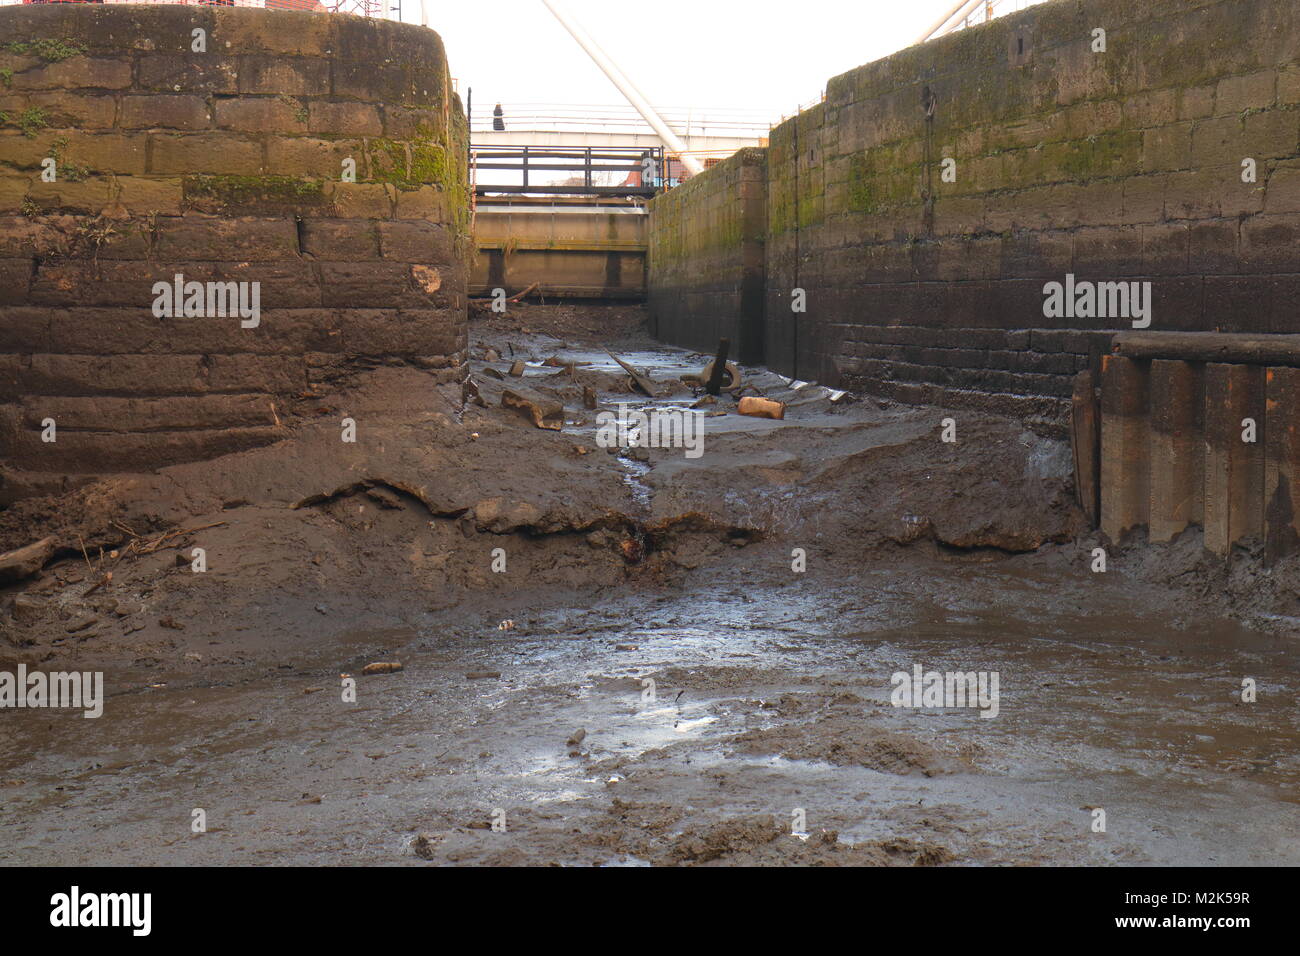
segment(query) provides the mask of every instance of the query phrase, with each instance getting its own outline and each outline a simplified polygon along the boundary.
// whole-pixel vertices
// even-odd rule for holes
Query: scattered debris
[[[403,670],[404,666],[399,662],[373,662],[364,666],[361,672],[363,676],[394,673]]]
[[[414,840],[412,844],[412,849],[415,855],[420,858],[426,860],[430,860],[434,859],[434,850],[437,843],[441,838],[440,835],[421,833]]]
[[[513,296],[508,298],[506,301],[512,303],[517,303],[530,294],[539,289],[539,282],[533,282]],[[468,301],[474,302],[487,302],[491,301],[493,297],[477,297]]]
[[[157,623],[162,627],[175,630],[184,630],[184,625],[178,622],[172,616],[168,616],[159,619]]]
[[[607,354],[628,374],[631,380],[631,385],[648,397],[657,397],[657,389],[653,381],[643,372],[636,369],[608,350],[606,350]]]
[[[705,379],[705,389],[711,396],[717,396],[721,391],[724,375],[729,379],[729,387],[734,387],[737,383],[737,375],[732,373],[728,367],[727,360],[730,344],[729,338],[722,337],[719,342],[715,358],[702,375]]]
[[[511,630],[515,628],[515,622],[511,619],[505,619],[498,626],[498,630],[503,631]]]
[[[564,423],[564,408],[561,402],[548,399],[533,390],[520,387],[503,390],[501,401],[502,406],[519,410],[538,428],[561,431]]]
[[[758,397],[748,396],[738,402],[737,411],[743,415],[772,419],[783,419],[786,407],[785,403]]]
[[[586,736],[586,732],[584,728],[580,728],[569,737],[566,741],[566,746],[575,747],[580,745]]]
[[[137,555],[143,555],[150,554],[166,546],[170,546],[175,539],[182,538],[204,530],[227,525],[227,521],[219,521],[188,529],[180,528],[169,531],[148,543],[141,543],[143,538],[136,536],[121,550],[123,554],[129,553]],[[83,555],[85,550],[83,544]]]
[[[526,365],[523,360],[515,360],[509,368],[508,374],[513,377],[523,377]]]
[[[497,671],[472,671],[467,673],[466,677],[470,680],[483,679],[499,679],[502,675]]]

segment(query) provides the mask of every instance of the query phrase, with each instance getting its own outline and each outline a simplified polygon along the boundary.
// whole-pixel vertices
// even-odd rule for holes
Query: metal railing
[[[663,189],[662,172],[666,161],[662,146],[632,150],[596,147],[564,148],[470,145],[470,163],[476,196],[499,194],[653,196]],[[622,182],[600,181],[621,178]],[[485,179],[483,171],[492,171]]]

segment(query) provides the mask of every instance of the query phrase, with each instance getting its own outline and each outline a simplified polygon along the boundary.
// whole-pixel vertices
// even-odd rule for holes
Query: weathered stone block
[[[345,159],[355,160],[358,177],[362,175],[364,156],[363,142],[356,140],[329,140],[306,136],[283,136],[275,135],[267,138],[266,154],[267,158],[267,170],[272,174],[296,177],[314,177],[337,180],[342,176]]]
[[[156,256],[162,259],[230,261],[235,260],[262,261],[277,261],[298,256],[297,231],[294,223],[288,219],[216,218],[186,216],[159,224],[155,242]]]
[[[308,219],[303,222],[303,251],[305,255],[322,260],[349,261],[374,259],[379,257],[379,224],[368,220],[346,219]]]
[[[1272,106],[1275,101],[1276,91],[1276,72],[1270,70],[1251,74],[1224,78],[1216,86],[1215,113],[1219,115],[1238,114],[1245,110]]]
[[[238,72],[236,59],[213,52],[201,56],[185,54],[162,55],[158,54],[140,57],[137,66],[137,86],[141,89],[178,93],[233,94],[238,93]]]
[[[17,304],[26,301],[31,277],[33,263],[31,258],[14,258],[10,259],[0,259],[0,303],[6,304],[13,303]]]
[[[381,219],[391,217],[398,190],[388,184],[379,184],[330,182],[325,186],[327,196],[332,204],[336,215],[343,218],[362,218]]]
[[[1239,166],[1243,155],[1244,130],[1242,117],[1237,114],[1198,121],[1192,131],[1191,166],[1201,169],[1223,165]]]
[[[394,221],[378,223],[381,256],[385,259],[402,262],[419,263],[445,264],[453,262],[453,249],[447,228],[439,223],[423,221]]]
[[[11,88],[16,90],[83,89],[117,90],[129,87],[132,82],[132,68],[130,60],[126,57],[116,58],[85,56],[75,56],[65,60],[45,63],[14,74],[11,79]]]
[[[1148,172],[1185,169],[1189,166],[1191,157],[1192,128],[1190,123],[1180,123],[1144,130],[1142,134],[1142,145],[1143,167]]]
[[[1238,270],[1238,252],[1239,226],[1235,219],[1192,222],[1189,228],[1189,249],[1188,268],[1195,273],[1232,273]]]
[[[1300,134],[1300,118],[1295,110],[1269,110],[1249,114],[1244,117],[1241,152],[1243,157],[1237,159],[1238,165],[1247,155],[1258,160],[1270,158],[1295,155]]]
[[[238,80],[239,92],[243,94],[274,94],[290,96],[309,95],[328,95],[330,91],[329,60],[324,57],[288,57],[281,55],[258,55],[244,55],[238,58]]]
[[[39,109],[44,115],[46,123],[52,128],[106,129],[114,127],[117,110],[117,96],[110,94],[91,94],[80,91],[74,93],[65,91],[33,91],[25,97],[21,107],[0,103],[0,110],[17,114],[23,109]]]
[[[1268,178],[1265,192],[1264,211],[1270,214],[1296,212],[1300,212],[1300,168],[1292,167],[1281,167],[1272,171]]]
[[[214,18],[213,38],[223,51],[244,53],[252,51],[293,56],[325,56],[335,49],[338,41],[334,23],[329,17],[305,12],[278,10],[229,10],[219,7],[213,10]]]
[[[1300,104],[1300,68],[1293,68],[1278,73],[1277,98],[1278,106]]]
[[[258,143],[235,132],[182,134],[150,133],[151,151],[149,172],[156,175],[177,176],[192,174],[255,175],[263,172],[262,146]]]
[[[1125,179],[1122,186],[1123,192],[1123,218],[1126,223],[1132,224],[1160,222],[1164,217],[1164,199],[1166,180],[1164,175],[1157,174],[1130,177]]]
[[[1292,273],[1300,271],[1300,212],[1250,217],[1242,222],[1240,245],[1240,268],[1244,273]]]
[[[378,137],[384,134],[384,126],[377,106],[368,103],[312,101],[309,108],[309,129],[315,133],[326,133],[338,135]]]
[[[239,99],[216,100],[213,120],[218,128],[258,133],[306,132],[307,126],[307,117],[305,108],[279,97],[237,98]]]
[[[34,176],[26,194],[28,200],[41,210],[47,212],[58,211],[96,215],[106,208],[112,197],[111,181],[102,177],[90,177],[80,181],[58,182],[47,183]]]
[[[146,95],[127,95],[122,98],[120,126],[129,129],[159,129],[200,130],[207,129],[212,121],[205,97],[193,94],[181,95],[150,94]]]
[[[114,200],[130,215],[140,217],[156,214],[167,216],[181,214],[182,180],[174,178],[140,177],[117,177],[117,192]]]

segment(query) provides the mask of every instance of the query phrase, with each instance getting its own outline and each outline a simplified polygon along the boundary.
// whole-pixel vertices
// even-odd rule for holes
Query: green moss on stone
[[[276,208],[323,204],[327,201],[324,189],[324,181],[280,175],[192,175],[184,178],[183,187],[187,202],[230,207],[271,207]]]
[[[16,120],[16,124],[27,138],[34,138],[38,132],[48,126],[48,117],[44,110],[38,107],[32,107],[23,111]]]
[[[37,38],[29,41],[11,41],[4,46],[6,50],[17,55],[33,55],[45,60],[55,62],[85,54],[88,48],[82,43],[73,40],[45,38]]]
[[[51,146],[51,151],[55,160],[59,179],[68,182],[77,182],[84,181],[89,173],[87,167],[79,165],[72,161],[68,153],[69,139],[63,135],[54,140]]]
[[[460,184],[461,178],[459,171],[449,160],[446,149],[440,143],[424,141],[407,142],[385,139],[374,139],[367,142],[370,160],[370,181],[384,183],[407,189],[428,185],[434,185],[449,189]]]

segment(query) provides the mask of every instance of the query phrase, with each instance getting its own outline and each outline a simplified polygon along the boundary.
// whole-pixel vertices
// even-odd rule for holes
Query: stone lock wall
[[[764,245],[767,226],[766,194],[767,162],[766,149],[745,148],[707,172],[652,200],[650,210],[648,306],[656,335],[669,341],[712,354],[720,337],[730,338],[733,356],[748,364],[763,362]]]
[[[283,423],[296,400],[310,398],[341,373],[383,362],[413,363],[445,377],[454,374],[466,348],[467,131],[438,36],[425,28],[346,16],[222,7],[58,4],[0,7],[0,465],[8,474],[7,496],[42,476],[132,471],[225,453],[284,437]],[[260,282],[260,324],[242,329],[239,317],[156,317],[153,287],[180,274],[188,281]],[[57,441],[41,441],[42,421],[55,420]],[[54,158],[56,181],[42,181],[43,161]],[[195,29],[205,30],[206,53],[193,50]],[[345,160],[355,161],[355,182],[345,181]]]
[[[1066,420],[1074,372],[1098,365],[1114,331],[1131,328],[1129,320],[1045,318],[1043,285],[1072,273],[1081,281],[1150,281],[1154,298],[1151,330],[1275,333],[1296,330],[1300,282],[1300,3],[1282,0],[1057,0],[903,51],[830,80],[824,101],[773,129],[767,154],[765,361],[782,372],[917,402],[978,406],[1060,424]],[[807,313],[790,312],[793,288],[807,290]],[[721,279],[703,259],[698,285]],[[1255,182],[1242,182],[1244,159],[1255,161]],[[955,182],[943,181],[944,159],[955,161]],[[1095,29],[1105,29],[1105,52],[1094,52]],[[724,177],[716,168],[697,179]],[[700,182],[696,196],[715,188]],[[665,324],[665,338],[681,334]]]

